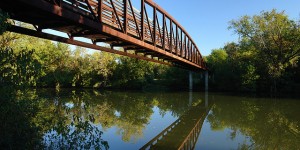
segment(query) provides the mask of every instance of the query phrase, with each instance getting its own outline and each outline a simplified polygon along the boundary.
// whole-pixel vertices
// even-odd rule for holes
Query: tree
[[[152,63],[145,61],[127,57],[121,57],[118,59],[118,63],[115,70],[113,78],[115,81],[115,86],[119,86],[123,87],[127,86],[127,88],[132,88],[136,89],[140,88],[148,82],[146,81],[152,80],[154,77],[154,73],[153,71],[154,67],[153,63]]]
[[[220,65],[224,64],[224,63],[226,60],[228,56],[228,54],[222,49],[216,49],[212,50],[212,53],[207,57],[207,61],[209,65],[210,69],[214,70],[218,68],[219,68]]]
[[[7,48],[5,49],[0,49],[0,59],[1,57],[0,66],[0,87],[3,86],[17,86],[21,87],[26,86],[36,86],[36,82],[40,74],[41,70],[41,65],[33,56],[34,50],[30,50],[24,49],[19,52],[20,53],[16,53],[11,49]]]
[[[235,88],[236,87],[232,85],[235,83],[237,83],[237,79],[235,78],[234,78],[236,74],[233,71],[232,67],[229,66],[228,55],[224,49],[214,49],[211,54],[207,58],[206,56],[208,67],[209,65],[210,70],[212,73],[212,84],[216,90],[230,90]],[[235,81],[233,84],[232,81]]]
[[[257,67],[255,63],[256,61],[256,51],[253,47],[252,45],[245,41],[240,41],[240,43],[229,43],[224,46],[224,49],[228,55],[227,59],[228,67],[227,69],[231,71],[232,72],[230,76],[233,82],[232,85],[235,85],[234,89],[238,89],[244,91],[256,91],[256,83],[259,77],[257,73]]]
[[[241,43],[245,43],[248,45],[253,46],[252,52],[256,53],[255,54],[255,64],[258,69],[258,73],[263,80],[271,80],[272,89],[271,89],[274,93],[276,90],[276,85],[278,80],[282,75],[286,68],[296,63],[299,58],[300,52],[300,26],[294,21],[289,19],[287,15],[283,12],[278,12],[275,10],[273,10],[269,12],[263,12],[259,15],[255,15],[252,17],[248,16],[244,16],[238,20],[231,21],[229,28],[234,30],[240,37]]]
[[[89,70],[88,74],[89,80],[90,85],[94,87],[104,87],[108,86],[109,82],[109,80],[113,75],[115,71],[116,65],[117,65],[116,60],[117,57],[115,55],[104,52],[94,52],[93,54],[89,56],[89,61],[90,59],[89,66]]]

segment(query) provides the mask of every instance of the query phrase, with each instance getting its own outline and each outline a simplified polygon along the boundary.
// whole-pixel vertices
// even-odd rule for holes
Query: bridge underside
[[[205,66],[200,53],[191,40],[187,40],[189,36],[181,30],[181,34],[178,33],[180,26],[171,24],[173,20],[169,19],[171,23],[169,26],[163,20],[163,30],[160,30],[159,21],[155,20],[150,23],[144,18],[146,13],[141,16],[145,22],[138,24],[134,10],[131,5],[130,0],[125,0],[123,4],[125,9],[123,9],[123,17],[118,16],[117,4],[118,0],[111,1],[105,0],[95,4],[96,0],[57,0],[0,0],[0,8],[9,13],[11,19],[31,24],[35,27],[31,29],[13,25],[7,30],[28,35],[66,43],[108,52],[117,54],[146,60],[169,65],[175,65],[195,71],[205,70]],[[63,37],[43,32],[43,29],[50,29],[62,32],[67,33],[68,38]],[[91,40],[91,42],[86,42],[75,40],[76,37],[83,37]],[[104,20],[108,18],[104,15],[107,10],[111,10],[110,17],[110,22]],[[135,22],[135,29],[130,29],[130,19],[127,18],[132,18],[131,23]],[[110,47],[104,47],[102,43],[108,43]],[[88,4],[79,7],[75,2],[82,4]],[[78,9],[84,6],[88,7],[86,9]],[[131,8],[131,14],[126,11]],[[172,29],[176,26],[176,32]],[[144,27],[148,24],[148,28]],[[139,31],[139,27],[143,29]],[[154,12],[157,10],[154,7]],[[106,6],[110,4],[110,7]],[[98,13],[96,7],[98,7]],[[90,11],[86,10],[90,8]],[[151,31],[151,26],[153,30]]]

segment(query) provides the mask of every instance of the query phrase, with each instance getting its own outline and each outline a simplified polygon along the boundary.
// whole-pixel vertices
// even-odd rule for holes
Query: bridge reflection
[[[160,149],[164,150],[169,149],[174,149],[187,150],[194,149],[195,145],[200,134],[203,123],[205,119],[209,112],[212,105],[210,104],[209,106],[207,97],[206,95],[205,99],[205,103],[201,103],[195,106],[191,106],[191,108],[183,115],[169,126],[161,132],[146,144],[142,147],[139,149],[141,150],[156,149]]]

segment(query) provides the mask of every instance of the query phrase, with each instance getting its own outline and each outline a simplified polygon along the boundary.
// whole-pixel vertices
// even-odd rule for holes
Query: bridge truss
[[[9,13],[10,17],[15,20],[28,23],[33,25],[34,29],[24,28],[24,27],[12,25],[8,30],[14,32],[47,39],[94,49],[145,60],[170,65],[174,65],[197,71],[202,70],[206,70],[206,65],[198,48],[190,36],[181,25],[164,10],[151,0],[140,0],[140,11],[134,8],[131,0],[0,0],[0,8]],[[43,32],[44,29],[50,29],[62,32],[67,34],[69,38]],[[73,39],[77,37],[89,38],[91,42],[85,42]],[[105,42],[111,46],[109,48],[100,44]]]

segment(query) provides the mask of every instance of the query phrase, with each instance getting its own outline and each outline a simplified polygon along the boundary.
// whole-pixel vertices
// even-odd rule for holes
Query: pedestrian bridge
[[[169,65],[174,65],[194,71],[207,70],[201,54],[198,48],[192,38],[187,32],[175,19],[159,6],[151,0],[136,0],[139,2],[138,6],[133,6],[132,0],[0,0],[0,8],[9,13],[11,19],[31,24],[33,28],[26,28],[21,26],[13,25],[7,30],[28,35],[71,44],[126,56]],[[66,33],[67,37],[60,36],[54,32],[46,33],[44,29],[50,29]],[[78,37],[89,39],[87,40],[78,40]]]

